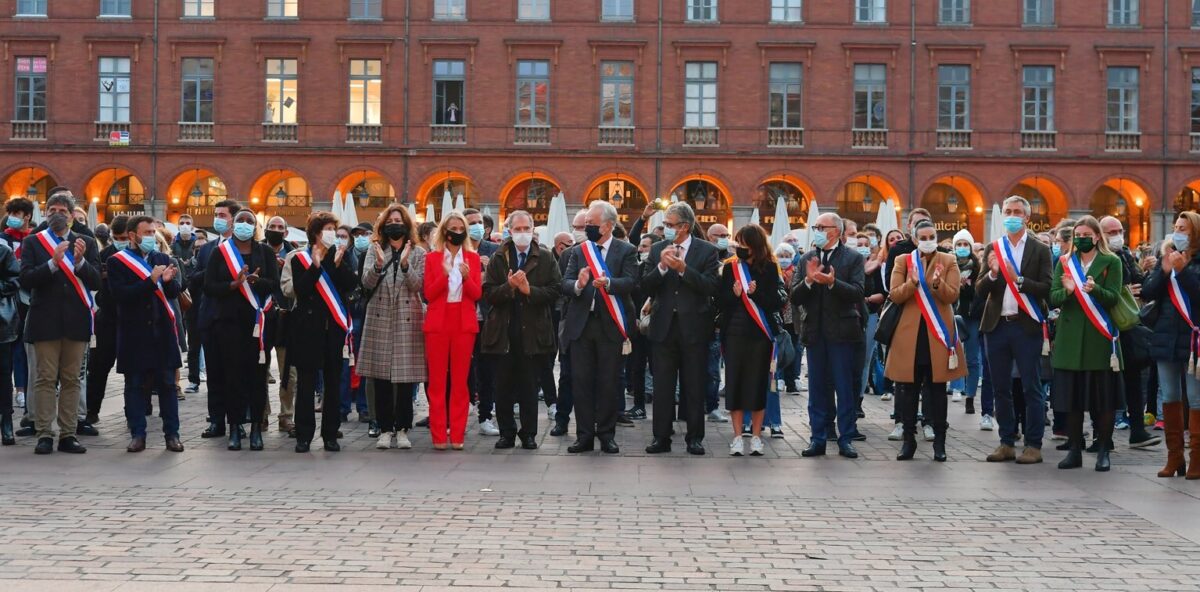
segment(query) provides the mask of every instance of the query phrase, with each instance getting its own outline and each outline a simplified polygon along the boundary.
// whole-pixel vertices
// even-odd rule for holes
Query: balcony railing
[[[298,142],[298,124],[294,123],[262,123],[263,138],[264,142]]]
[[[210,122],[178,122],[178,140],[182,142],[212,142],[214,138],[213,133],[214,124]]]
[[[1200,152],[1200,133],[1190,133],[1190,151],[1194,153]]]
[[[346,124],[347,139],[347,143],[382,143],[382,126],[377,124]]]
[[[434,144],[466,144],[466,125],[433,124],[430,128],[431,137],[430,142]]]
[[[131,124],[128,122],[94,122],[95,130],[94,140],[99,141],[109,141],[113,132],[122,132],[129,133]]]
[[[15,140],[46,140],[46,121],[11,121],[11,134],[10,139]]]
[[[852,130],[852,148],[886,149],[888,145],[888,129],[861,129],[857,128]]]
[[[514,143],[525,145],[550,144],[550,131],[551,127],[547,125],[516,125],[514,128]]]
[[[1140,151],[1140,132],[1107,132],[1105,136],[1105,150],[1117,152],[1133,152]]]
[[[804,146],[804,130],[801,128],[768,128],[768,146],[773,147],[780,147],[799,148]]]
[[[972,147],[972,130],[937,130],[937,136],[936,140],[938,149],[953,150],[970,150]]]
[[[609,126],[607,127],[603,126],[598,128],[599,134],[599,140],[598,144],[602,146],[630,146],[634,145],[634,127],[629,127],[623,126],[619,127]]]
[[[1021,150],[1040,151],[1051,151],[1056,150],[1056,132],[1052,131],[1022,131],[1020,136],[1021,138]]]
[[[687,147],[714,147],[719,146],[719,128],[684,128],[684,140],[683,145]]]

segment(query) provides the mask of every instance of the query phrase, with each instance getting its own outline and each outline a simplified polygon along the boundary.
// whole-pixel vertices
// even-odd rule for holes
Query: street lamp
[[[959,200],[956,193],[952,190],[946,201],[946,207],[948,212],[952,214],[956,212],[958,208],[959,204]]]

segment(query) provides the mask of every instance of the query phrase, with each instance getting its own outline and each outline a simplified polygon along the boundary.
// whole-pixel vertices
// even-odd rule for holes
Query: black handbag
[[[874,336],[875,341],[885,346],[889,346],[897,329],[902,310],[902,307],[889,300],[884,303],[880,311],[879,318]]]

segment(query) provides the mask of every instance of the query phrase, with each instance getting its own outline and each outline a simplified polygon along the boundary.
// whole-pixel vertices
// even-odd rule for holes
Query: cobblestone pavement
[[[709,424],[708,456],[646,456],[649,422],[618,431],[622,455],[567,455],[568,438],[549,438],[543,412],[538,451],[496,451],[472,424],[466,452],[432,452],[427,431],[415,430],[413,451],[376,450],[358,421],[344,425],[343,452],[295,454],[286,435],[271,431],[264,452],[228,452],[222,442],[201,440],[205,395],[191,395],[182,405],[185,453],[171,454],[154,435],[146,453],[126,454],[118,380],[114,380],[96,438],[83,438],[88,454],[35,457],[28,439],[0,450],[5,483],[0,492],[0,590],[111,591],[284,590],[397,590],[492,589],[891,590],[904,588],[954,590],[1200,590],[1200,482],[1154,478],[1164,453],[1160,447],[1133,451],[1119,442],[1112,473],[1054,468],[1062,453],[1047,449],[1047,462],[1037,466],[989,465],[981,459],[996,443],[996,433],[978,431],[978,418],[951,404],[950,463],[932,463],[926,442],[915,462],[894,462],[897,443],[888,441],[890,404],[868,398],[860,460],[799,458],[806,441],[805,396],[784,396],[785,440],[770,440],[766,458],[728,458],[729,424]]]

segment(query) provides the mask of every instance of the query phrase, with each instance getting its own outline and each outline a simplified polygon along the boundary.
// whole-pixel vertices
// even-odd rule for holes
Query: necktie
[[[592,305],[592,311],[603,310],[605,305],[602,301],[602,296],[599,290],[595,290]],[[603,261],[604,255],[604,246],[597,245],[597,249],[599,253],[600,261]]]
[[[518,270],[523,269],[526,259],[526,253],[522,252],[518,252]]]

